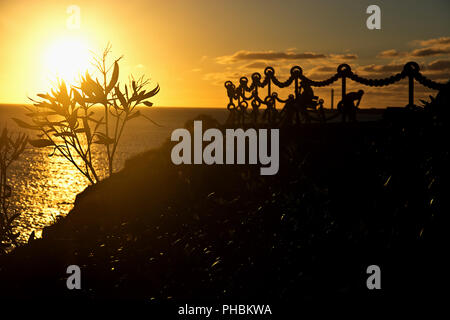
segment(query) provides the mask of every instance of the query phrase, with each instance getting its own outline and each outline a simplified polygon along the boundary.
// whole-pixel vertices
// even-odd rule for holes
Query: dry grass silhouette
[[[8,184],[7,175],[8,170],[11,165],[20,155],[24,150],[26,146],[28,137],[24,134],[14,135],[8,132],[7,128],[4,128],[0,136],[0,254],[5,253],[7,248],[13,245],[17,245],[16,240],[20,233],[14,233],[12,224],[14,220],[20,216],[20,213],[9,214],[9,207],[8,198],[10,198],[12,191],[12,187]]]

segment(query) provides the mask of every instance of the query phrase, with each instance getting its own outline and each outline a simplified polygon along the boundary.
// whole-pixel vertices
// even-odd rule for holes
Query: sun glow
[[[69,83],[74,83],[80,77],[78,76],[91,67],[92,58],[92,54],[88,45],[87,42],[80,38],[74,38],[67,37],[58,40],[50,44],[44,54],[44,68],[49,80],[61,79]]]

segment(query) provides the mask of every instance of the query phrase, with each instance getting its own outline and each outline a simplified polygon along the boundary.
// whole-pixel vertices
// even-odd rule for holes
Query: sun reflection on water
[[[42,228],[54,222],[58,216],[67,214],[72,208],[76,195],[88,186],[88,182],[65,158],[60,155],[55,155],[52,157],[48,157],[48,150],[42,149],[28,149],[23,156],[27,165],[22,167],[21,170],[11,170],[10,183],[15,187],[15,192],[13,193],[11,210],[14,212],[21,212],[20,221],[14,228],[22,234],[18,240],[22,242],[27,240],[32,231],[35,230],[35,236],[40,238]]]
[[[89,184],[86,178],[69,162],[63,156],[56,154],[50,158],[51,149],[47,148],[39,149],[28,146],[18,160],[14,162],[8,171],[8,183],[12,188],[12,195],[9,199],[9,214],[21,213],[20,217],[14,222],[15,232],[20,232],[19,242],[23,243],[27,241],[30,235],[34,230],[36,238],[41,236],[43,228],[54,223],[61,216],[67,215],[73,207],[76,195],[83,191]],[[200,110],[186,108],[180,109],[164,108],[157,108],[146,108],[140,110],[158,123],[166,125],[162,127],[150,125],[146,119],[135,119],[132,126],[124,130],[123,139],[117,150],[117,156],[115,164],[115,170],[123,167],[125,160],[139,153],[159,146],[170,134],[174,129],[182,127],[188,119],[192,119],[199,114]],[[97,145],[93,150],[93,158],[94,166],[98,169],[97,173],[102,177],[106,177],[106,171],[104,165],[104,151]],[[0,110],[0,119],[8,120],[12,117],[23,118],[23,109],[12,106],[8,107],[2,106]],[[208,113],[220,121],[224,121],[228,115],[227,110],[217,109],[209,109]],[[13,122],[7,126],[17,129]],[[28,132],[31,138],[36,132]],[[201,112],[205,112],[202,108]]]

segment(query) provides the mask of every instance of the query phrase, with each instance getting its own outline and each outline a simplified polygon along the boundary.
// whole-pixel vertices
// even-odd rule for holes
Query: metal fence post
[[[409,106],[411,106],[411,108],[414,104],[414,76],[411,74],[408,75],[409,81]]]

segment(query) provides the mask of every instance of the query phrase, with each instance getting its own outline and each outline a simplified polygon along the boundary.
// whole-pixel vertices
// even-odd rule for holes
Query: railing
[[[414,106],[414,80],[416,80],[425,87],[436,90],[440,90],[444,85],[430,80],[420,73],[419,66],[416,62],[408,62],[404,66],[402,71],[390,77],[381,79],[367,79],[359,76],[351,71],[351,67],[347,64],[342,64],[338,66],[336,74],[328,79],[321,81],[315,81],[310,79],[303,75],[303,71],[301,67],[297,66],[292,67],[290,71],[290,76],[286,81],[282,82],[275,76],[275,70],[271,67],[267,67],[264,71],[265,76],[263,81],[260,73],[253,73],[251,77],[252,81],[251,86],[248,85],[249,81],[247,77],[241,77],[237,87],[230,81],[225,81],[229,101],[227,108],[230,112],[229,122],[244,125],[246,119],[251,119],[252,122],[257,122],[260,116],[260,109],[263,104],[266,107],[262,116],[262,119],[270,124],[276,124],[282,120],[285,109],[290,106],[294,109],[298,120],[300,114],[304,122],[317,121],[324,122],[336,117],[336,114],[327,119],[324,114],[323,109],[323,99],[317,101],[319,108],[319,117],[317,118],[307,114],[306,109],[299,105],[300,90],[299,81],[308,86],[315,87],[322,87],[329,86],[341,78],[341,97],[343,102],[346,95],[346,82],[347,78],[364,85],[374,87],[379,87],[391,85],[407,77],[409,81],[408,100],[408,106]],[[286,88],[292,85],[294,83],[294,94],[290,94],[287,99],[281,99],[272,87]],[[259,89],[267,87],[267,93],[265,97],[261,99]],[[277,102],[286,104],[280,113],[276,106]],[[253,110],[247,111],[249,104],[249,101]],[[247,97],[246,93],[251,93]],[[337,113],[338,116],[342,111]]]

